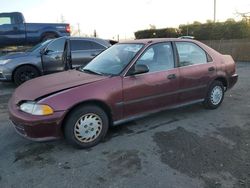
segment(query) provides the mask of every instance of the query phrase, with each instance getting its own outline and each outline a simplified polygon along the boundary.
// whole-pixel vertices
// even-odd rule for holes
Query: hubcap
[[[217,105],[221,102],[223,95],[223,91],[221,87],[219,86],[215,86],[212,91],[211,93],[210,100],[211,98],[211,102],[213,105]]]
[[[79,118],[74,127],[74,134],[77,140],[81,142],[86,143],[90,142],[94,140],[100,135],[102,128],[102,119],[96,114],[92,113],[88,113]]]
[[[23,81],[21,82],[29,80],[35,77],[35,74],[31,71],[24,71],[26,72],[21,72],[20,76],[20,80]]]

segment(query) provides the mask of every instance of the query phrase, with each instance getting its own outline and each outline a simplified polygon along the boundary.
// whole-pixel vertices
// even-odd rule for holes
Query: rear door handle
[[[171,80],[171,79],[175,79],[176,77],[176,75],[175,74],[171,74],[166,77]]]
[[[215,71],[215,68],[213,67],[209,67],[208,70],[210,72]]]

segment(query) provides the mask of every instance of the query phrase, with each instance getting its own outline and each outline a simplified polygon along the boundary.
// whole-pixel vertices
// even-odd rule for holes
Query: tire
[[[13,78],[14,82],[16,85],[20,85],[26,81],[37,77],[40,76],[40,72],[34,67],[28,65],[24,65],[20,67],[19,67],[14,71]]]
[[[85,106],[81,106],[73,110],[69,115],[66,120],[64,124],[64,135],[66,139],[68,142],[76,147],[81,148],[87,148],[92,147],[98,144],[105,136],[108,130],[109,124],[109,120],[107,115],[104,110],[96,106],[92,105],[89,105]]]
[[[56,34],[52,33],[46,33],[42,38],[42,42],[43,42],[47,40],[57,38]]]
[[[210,86],[206,97],[203,103],[205,107],[205,108],[210,109],[215,109],[219,107],[222,102],[224,98],[224,87],[222,83],[223,82],[218,81],[214,81]]]

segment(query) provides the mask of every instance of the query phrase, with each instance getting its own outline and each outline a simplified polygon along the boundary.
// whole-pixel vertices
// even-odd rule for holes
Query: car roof
[[[120,42],[118,43],[133,43],[144,44],[153,43],[164,42],[179,41],[194,41],[196,40],[188,39],[172,38],[151,38],[147,39],[139,39],[131,40]]]
[[[93,41],[98,43],[104,46],[109,47],[111,46],[110,42],[106,40],[100,38],[90,37],[75,37],[69,36],[65,36],[61,38],[66,38],[72,40],[84,40]]]

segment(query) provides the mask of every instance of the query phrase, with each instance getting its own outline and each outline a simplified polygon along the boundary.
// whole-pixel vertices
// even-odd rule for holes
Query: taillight
[[[67,26],[66,24],[66,32],[69,33],[71,32],[69,23]]]

